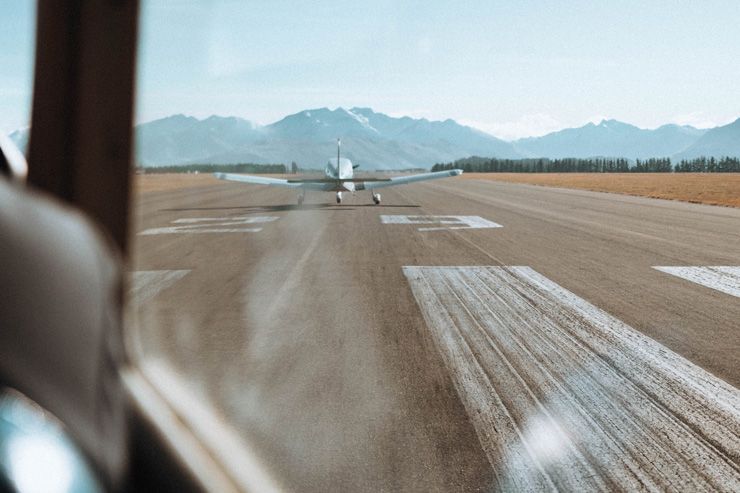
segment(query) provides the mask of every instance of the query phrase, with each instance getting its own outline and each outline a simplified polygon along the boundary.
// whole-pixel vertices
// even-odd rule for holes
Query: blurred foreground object
[[[115,485],[124,473],[126,461],[124,395],[118,372],[123,360],[123,344],[121,330],[121,278],[118,258],[93,226],[80,214],[15,183],[0,179],[0,285],[5,290],[0,299],[0,386],[16,389],[63,422],[70,435],[109,485]],[[40,460],[35,469],[38,474],[51,474]]]
[[[19,493],[41,491],[49,493],[80,492],[91,493],[104,491],[94,471],[66,433],[62,425],[45,411],[21,394],[11,390],[5,390],[0,395],[0,489]]]

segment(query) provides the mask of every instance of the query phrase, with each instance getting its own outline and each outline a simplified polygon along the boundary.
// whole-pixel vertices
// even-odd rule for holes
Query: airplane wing
[[[408,176],[404,176],[392,177],[388,180],[380,181],[368,181],[364,183],[364,189],[373,189],[386,187],[405,184],[422,181],[456,176],[460,175],[464,172],[459,169],[453,169],[451,170],[419,174]],[[362,180],[356,180],[359,182]]]
[[[248,175],[228,173],[220,173],[214,173],[215,177],[222,180],[246,183],[272,186],[290,188],[307,188],[311,189],[324,190],[325,184],[322,179],[314,180],[291,180]]]
[[[455,169],[451,170],[387,178],[356,178],[335,180],[337,179],[282,179],[240,174],[224,173],[214,173],[215,178],[230,181],[289,188],[299,188],[318,190],[333,190],[333,186],[338,182],[353,182],[359,185],[357,190],[368,189],[373,189],[422,181],[456,176],[462,174],[462,170]]]

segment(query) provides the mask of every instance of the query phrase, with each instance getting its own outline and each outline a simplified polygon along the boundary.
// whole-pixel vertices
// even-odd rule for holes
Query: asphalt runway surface
[[[346,194],[343,205],[335,205],[333,193],[309,193],[304,207],[296,207],[294,191],[229,183],[143,194],[137,203],[131,297],[136,306],[135,333],[146,359],[170,371],[189,393],[236,436],[265,476],[282,489],[305,491],[411,491],[740,490],[740,228],[740,210],[611,194],[455,178],[382,190],[383,204],[372,206],[369,192]]]

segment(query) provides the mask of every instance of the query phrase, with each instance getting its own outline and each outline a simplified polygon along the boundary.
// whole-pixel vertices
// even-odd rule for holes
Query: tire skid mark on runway
[[[649,396],[638,391],[633,395],[626,393],[608,394],[603,391],[603,387],[615,389],[630,384],[629,380],[623,377],[610,366],[598,358],[583,358],[583,355],[592,356],[587,347],[572,337],[563,337],[558,325],[548,320],[543,326],[548,329],[551,340],[542,340],[541,345],[531,344],[531,352],[537,352],[543,345],[547,350],[542,354],[538,354],[540,365],[546,367],[549,357],[567,347],[569,354],[579,357],[573,363],[598,374],[605,380],[606,385],[599,386],[588,380],[581,381],[572,379],[568,372],[561,373],[551,380],[555,384],[560,381],[566,382],[566,389],[560,389],[562,397],[579,396],[581,402],[575,403],[581,413],[586,414],[585,409],[594,409],[602,412],[600,422],[608,422],[616,417],[622,420],[620,427],[623,433],[628,425],[633,436],[625,435],[634,450],[651,450],[653,455],[648,462],[657,474],[662,475],[663,467],[670,467],[678,458],[670,451],[671,445],[666,446],[658,442],[636,442],[633,437],[640,437],[642,428],[651,426],[652,421],[639,419],[639,409],[633,409],[635,405],[644,406],[643,402],[650,402]],[[506,306],[519,313],[516,321],[528,326],[525,334],[520,335],[521,344],[527,344],[527,338],[532,334],[537,334],[537,327],[533,327],[521,314],[532,308],[530,302],[524,298],[526,291],[521,293],[521,287],[517,287],[522,296],[517,306]],[[597,420],[595,425],[601,429],[591,430],[597,433],[586,440],[590,443],[609,444],[612,440]],[[644,477],[639,463],[626,463],[626,468],[641,479],[642,484],[650,484],[649,478]],[[645,411],[660,418],[663,413],[659,408],[649,408]],[[589,422],[580,422],[570,423],[579,429],[588,430]],[[622,463],[610,461],[608,470],[613,471],[620,467]],[[555,313],[558,307],[542,306],[549,313]],[[564,414],[569,417],[568,406],[573,406],[572,402],[565,405]],[[488,290],[483,280],[479,289]],[[681,436],[671,436],[672,440],[681,441]],[[660,434],[670,436],[672,429]],[[621,478],[628,477],[627,471],[623,471]],[[670,478],[666,478],[667,483],[663,487],[670,485]],[[578,321],[565,321],[567,325]],[[554,404],[563,406],[557,399]],[[507,319],[500,322],[505,325]],[[591,402],[583,402],[584,398]]]
[[[530,462],[534,469],[523,467],[526,463],[524,456],[526,452],[522,447],[523,435],[489,379],[466,339],[451,331],[446,331],[441,328],[456,326],[449,312],[435,299],[428,299],[422,304],[420,297],[429,296],[434,290],[423,275],[415,279],[418,284],[414,290],[415,297],[424,310],[424,316],[432,331],[444,362],[453,374],[454,382],[489,460],[493,465],[492,457],[509,455],[514,457],[513,466],[507,473],[512,476],[516,484],[527,490],[541,490],[554,485],[536,459]],[[494,466],[494,471],[501,484],[504,479],[500,470]],[[404,268],[407,277],[411,274]]]
[[[526,490],[541,489],[581,490],[644,489],[653,490],[679,489],[697,491],[740,490],[740,391],[527,267],[468,267],[404,267],[404,273],[463,402],[502,489]]]
[[[304,271],[305,266],[309,259],[314,255],[324,236],[328,223],[323,222],[314,233],[311,240],[299,258],[295,262],[291,264],[283,279],[279,284],[267,304],[260,307],[262,314],[263,320],[273,320],[277,312],[285,304],[288,293],[298,289],[300,279]]]
[[[584,404],[573,397],[566,385],[569,375],[563,375],[546,368],[548,354],[543,355],[538,353],[539,346],[528,344],[528,341],[512,331],[502,340],[506,347],[502,348],[507,354],[503,357],[510,357],[518,351],[523,351],[529,361],[536,361],[540,366],[542,375],[533,375],[528,378],[534,385],[546,390],[546,395],[553,396],[558,395],[562,399],[549,399],[550,405],[559,411],[564,410],[567,415],[570,407],[577,409],[583,421],[577,424],[593,434],[604,434],[603,427],[584,410]],[[481,299],[473,289],[477,289],[484,294],[487,289],[484,278],[479,287],[477,282],[469,283],[462,279],[463,288],[452,286],[457,289],[468,289],[470,293],[481,305],[477,307],[476,314],[477,319],[485,320],[487,315],[480,310],[480,306],[485,306],[489,316],[493,316],[499,324],[506,324],[507,320],[503,320],[488,308],[486,304],[487,300]],[[536,329],[526,320],[517,314],[516,321],[524,326],[529,333],[531,329],[533,337],[539,337],[541,343],[548,353],[555,349],[548,340],[538,335]],[[607,440],[603,441],[604,449],[612,453],[620,454],[621,450],[610,441],[607,435]],[[557,420],[553,419],[547,408],[543,408],[552,429],[559,429]],[[628,468],[640,476],[639,468],[628,464]],[[519,307],[513,307],[499,297],[499,301],[507,305],[507,309],[519,309]],[[526,374],[526,368],[518,367],[517,371],[522,375]],[[623,464],[610,464],[608,468],[621,467]],[[485,330],[496,330],[496,328],[486,324]],[[588,475],[597,476],[598,472],[590,470]],[[598,463],[598,461],[590,457],[589,462]],[[586,390],[595,393],[600,389],[591,389]],[[591,451],[586,450],[587,455],[593,455]],[[631,484],[630,487],[636,487],[638,484]],[[592,397],[587,392],[586,397]],[[594,444],[596,440],[589,440]],[[496,296],[495,292],[489,295]],[[618,407],[615,411],[620,412]]]
[[[131,282],[129,288],[129,302],[135,305],[138,305],[154,297],[161,291],[171,286],[190,272],[190,270],[153,270],[151,271],[135,271],[131,273]]]
[[[736,297],[740,297],[740,266],[653,266],[654,269],[667,273],[704,286]]]
[[[525,410],[533,409],[558,442],[569,446],[566,434],[560,425],[552,416],[518,369],[514,367],[514,361],[505,354],[506,349],[497,345],[490,338],[481,324],[475,306],[471,306],[467,301],[456,293],[463,293],[465,288],[458,286],[449,278],[443,278],[439,280],[447,286],[457,299],[458,303],[446,307],[458,327],[464,327],[471,330],[461,331],[461,335],[471,347],[476,348],[473,352],[478,362],[495,388],[500,389],[508,387],[509,391],[499,393],[499,399],[509,411],[509,415],[515,422],[521,442],[513,446],[525,449],[526,453],[536,461],[539,469],[543,469],[543,461],[537,450],[538,446],[527,439],[527,427]],[[598,474],[580,457],[574,464],[582,469],[577,477],[594,477]],[[549,481],[559,488],[563,486],[556,475],[547,474]],[[526,466],[526,461],[521,461],[522,452],[519,452],[517,461]],[[591,485],[579,482],[578,489],[583,489]],[[580,455],[577,449],[570,446],[571,452]],[[563,456],[554,458],[559,462]],[[570,464],[560,464],[561,467],[566,467]],[[521,470],[516,474],[521,477]]]

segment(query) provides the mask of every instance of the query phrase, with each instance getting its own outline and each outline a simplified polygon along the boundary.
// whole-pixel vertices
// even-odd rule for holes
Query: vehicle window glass
[[[0,31],[0,68],[0,131],[8,135],[21,151],[26,152],[30,125],[33,79],[35,34],[35,19],[36,7],[35,2],[26,0],[9,0],[0,7],[0,12],[3,19]]]
[[[133,322],[130,331],[141,368],[230,471],[254,489],[313,491],[511,491],[627,489],[738,489],[738,394],[740,207],[740,64],[739,11],[735,1],[519,2],[352,2],[143,0],[138,65],[130,298]]]

